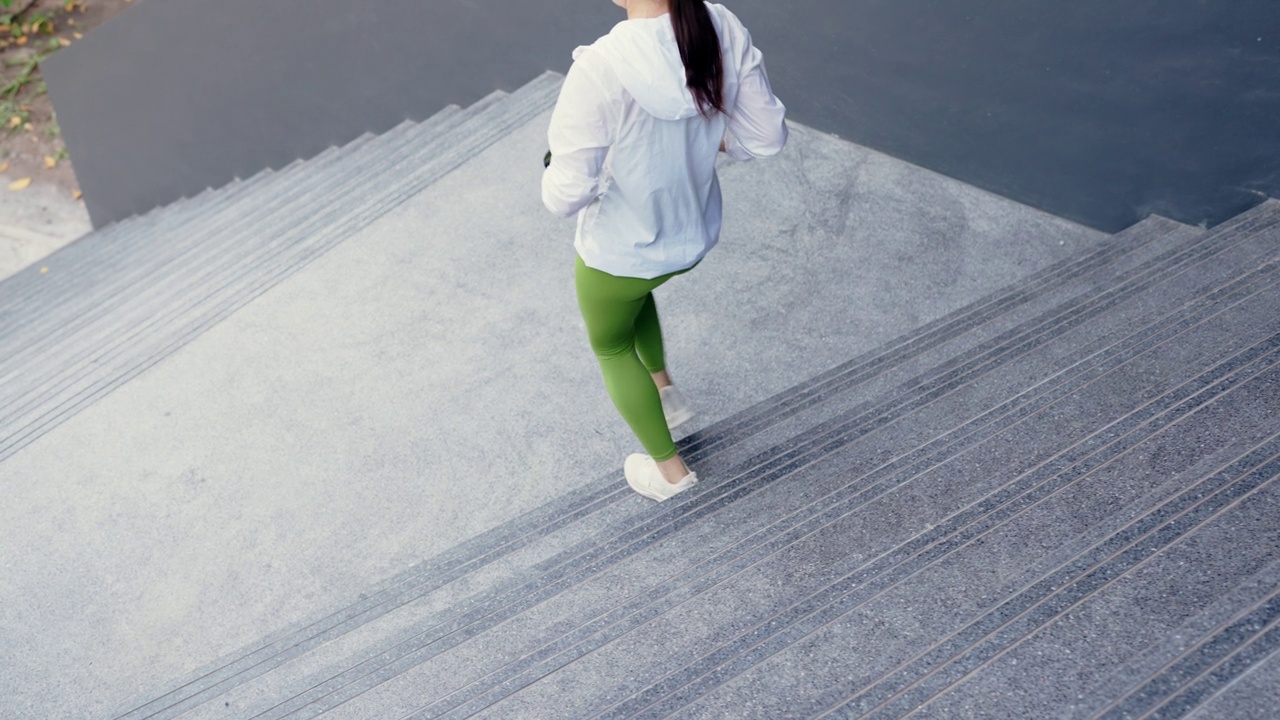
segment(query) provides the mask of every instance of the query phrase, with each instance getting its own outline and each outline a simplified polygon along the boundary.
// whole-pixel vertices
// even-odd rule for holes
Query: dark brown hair
[[[682,61],[685,67],[687,84],[702,114],[707,117],[714,111],[724,112],[723,89],[723,68],[719,38],[704,0],[670,0],[671,18]]]

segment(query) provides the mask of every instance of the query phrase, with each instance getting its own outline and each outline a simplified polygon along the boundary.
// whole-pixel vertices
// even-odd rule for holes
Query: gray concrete
[[[1216,720],[1229,717],[1233,720],[1271,720],[1275,715],[1275,709],[1280,706],[1280,653],[1276,653],[1257,665],[1231,685],[1221,691],[1198,709],[1186,716],[1192,720]]]
[[[406,139],[371,143],[366,150],[375,159],[356,153],[349,163],[328,167],[309,176],[301,166],[292,183],[283,171],[273,178],[275,193],[251,193],[226,207],[229,223],[200,222],[190,233],[155,227],[151,236],[118,253],[135,259],[126,272],[110,273],[91,263],[80,272],[95,280],[125,276],[121,284],[78,282],[60,272],[59,257],[48,262],[63,291],[45,295],[53,310],[36,303],[20,303],[6,327],[0,326],[7,358],[0,366],[0,379],[8,391],[0,394],[7,411],[0,418],[0,458],[7,457],[84,406],[150,366],[309,262],[553,104],[560,78],[549,73],[496,107],[481,111],[476,105],[452,119],[448,131],[428,121],[417,125]],[[498,102],[491,97],[482,106]]]
[[[1094,694],[1069,699],[1063,706],[1071,709],[1069,716],[1073,718],[1095,717],[1105,711],[1113,711],[1126,705],[1123,699],[1140,691],[1146,680],[1165,672],[1190,655],[1194,655],[1204,641],[1237,621],[1243,611],[1266,601],[1280,586],[1280,562],[1273,562],[1260,570],[1251,580],[1227,593],[1221,594],[1209,608],[1162,638],[1118,668],[1110,668]],[[1264,669],[1253,673],[1254,680],[1239,677],[1233,700],[1227,703],[1236,707],[1233,711],[1208,712],[1224,702],[1208,702],[1194,717],[1214,717],[1239,718],[1248,717],[1248,709],[1277,708],[1276,702],[1268,698],[1266,689],[1255,684],[1257,676],[1266,676],[1268,671]],[[1126,708],[1131,712],[1137,708]]]
[[[1199,357],[1183,357],[1162,347],[1028,417],[1005,432],[985,439],[970,426],[955,427],[962,447],[948,456],[942,453],[896,472],[899,488],[885,482],[874,454],[906,456],[913,443],[902,443],[890,432],[880,432],[796,472],[709,520],[705,519],[649,550],[651,567],[619,567],[595,583],[602,588],[651,573],[650,597],[672,584],[659,582],[725,545],[740,553],[747,535],[768,524],[771,532],[750,541],[767,547],[786,534],[792,541],[743,571],[736,561],[719,574],[718,585],[692,597],[683,593],[655,598],[646,624],[489,711],[487,717],[534,716],[533,709],[555,703],[558,717],[575,717],[610,703],[609,698],[643,689],[668,671],[673,683],[692,682],[706,672],[732,669],[757,642],[782,653],[741,676],[717,675],[711,680],[725,683],[698,705],[711,718],[726,708],[752,709],[752,717],[815,716],[827,687],[842,688],[881,672],[1019,590],[1070,556],[1037,567],[1037,561],[1090,525],[1103,521],[1131,498],[1197,459],[1193,451],[1182,451],[1154,468],[1150,463],[1168,447],[1214,448],[1220,432],[1266,437],[1275,430],[1266,408],[1275,401],[1274,387],[1235,393],[1211,412],[1205,412],[1100,471],[1089,452],[1121,432],[1102,430],[1124,413],[1142,412],[1148,384],[1168,389],[1215,362],[1215,342],[1186,342],[1200,348]],[[849,614],[801,643],[791,630],[824,603],[839,600],[840,591],[823,595],[828,586],[841,587],[854,599],[826,618]],[[1009,501],[1009,511],[987,498],[1033,491],[1042,481],[1059,492],[1033,507]],[[983,407],[962,415],[937,404],[900,423],[912,433],[938,416],[981,418]],[[945,540],[956,552],[949,556],[911,557],[931,542]],[[1008,393],[1024,386],[991,376],[980,382]],[[847,488],[792,517],[796,505]],[[587,615],[608,602],[580,602],[572,612]],[[728,486],[752,484],[759,472],[725,479]],[[1210,321],[1198,330],[1230,336],[1232,330]],[[695,694],[664,703],[663,714],[676,711]],[[1073,465],[1092,463],[1094,472],[1085,475]],[[1061,451],[1066,460],[1045,462]],[[1273,552],[1264,542],[1257,552]]]
[[[84,202],[72,199],[51,186],[35,184],[20,192],[4,190],[15,177],[0,174],[0,282],[30,266],[92,230]]]
[[[279,628],[345,605],[375,583],[546,501],[613,473],[636,444],[610,407],[585,344],[571,291],[572,225],[546,214],[536,196],[546,121],[545,114],[340,245],[168,358],[2,463],[5,577],[0,599],[5,636],[0,662],[10,680],[0,713],[22,716],[101,715],[163,690],[164,685]],[[787,153],[774,160],[723,168],[728,215],[722,244],[697,271],[659,292],[673,372],[701,414],[690,430],[729,415],[1067,255],[1103,241],[1101,234],[798,126]]]

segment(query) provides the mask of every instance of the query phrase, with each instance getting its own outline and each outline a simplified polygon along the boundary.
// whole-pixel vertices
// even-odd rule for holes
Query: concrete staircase
[[[752,406],[706,425],[679,442],[703,483],[661,505],[638,501],[614,473],[570,490],[424,561],[328,612],[290,624],[179,679],[158,677],[114,718],[390,718],[479,717],[1264,718],[1280,707],[1280,212],[1280,201],[1270,200],[1227,223],[1203,230],[1154,216],[1100,244],[1063,258]],[[160,360],[316,257],[549,107],[560,79],[545,75],[521,90],[391,131],[109,228],[49,259],[47,275],[26,272],[0,285],[0,463]]]
[[[93,401],[133,377],[352,234],[546,108],[559,90],[559,77],[549,72],[511,97],[497,91],[464,111],[452,105],[421,124],[407,121],[379,136],[365,135],[340,148],[332,148],[311,159],[170,205],[148,215],[112,225],[4,282],[0,310],[0,387],[0,461]]]

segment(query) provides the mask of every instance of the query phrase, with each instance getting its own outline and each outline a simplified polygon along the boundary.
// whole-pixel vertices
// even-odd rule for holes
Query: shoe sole
[[[627,478],[628,485],[637,493],[647,498],[660,502],[668,499],[668,496],[662,496],[649,491],[646,487],[642,487],[633,482],[631,478]]]

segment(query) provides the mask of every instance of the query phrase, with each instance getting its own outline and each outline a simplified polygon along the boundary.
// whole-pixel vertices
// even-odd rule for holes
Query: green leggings
[[[620,277],[587,267],[579,257],[575,264],[575,281],[579,306],[586,325],[590,344],[599,362],[610,397],[649,455],[660,462],[676,455],[676,449],[662,409],[660,397],[650,374],[665,370],[662,336],[652,290],[685,270],[651,279]]]

